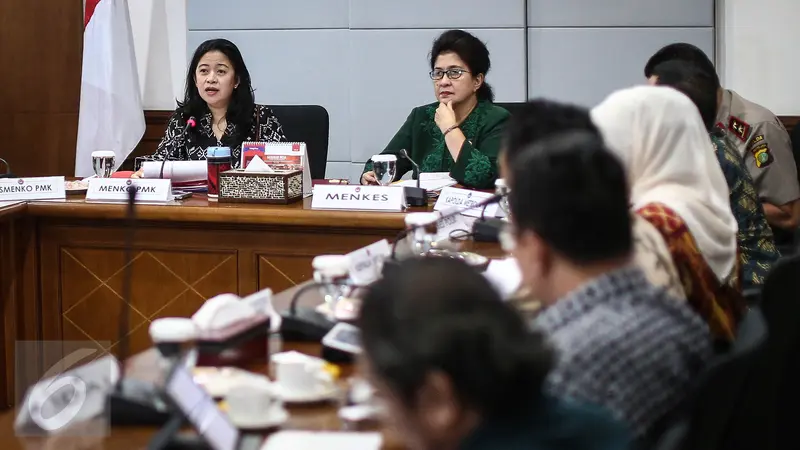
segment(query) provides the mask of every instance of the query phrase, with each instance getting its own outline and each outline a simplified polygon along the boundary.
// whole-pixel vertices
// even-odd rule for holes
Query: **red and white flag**
[[[99,150],[112,150],[116,153],[115,170],[119,167],[139,142],[146,130],[127,0],[86,0],[81,92],[75,171],[75,176],[84,177],[94,174],[90,153]]]

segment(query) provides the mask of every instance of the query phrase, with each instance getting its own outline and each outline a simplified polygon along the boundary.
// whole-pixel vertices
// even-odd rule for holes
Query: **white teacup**
[[[308,396],[321,395],[331,391],[334,387],[334,382],[330,374],[324,370],[324,360],[310,357],[301,353],[292,351],[274,355],[272,359],[275,369],[275,378],[282,392],[289,396]]]
[[[247,382],[231,388],[225,396],[228,416],[233,424],[239,427],[247,428],[276,425],[280,423],[286,414],[281,398],[272,385],[268,383],[254,382]]]

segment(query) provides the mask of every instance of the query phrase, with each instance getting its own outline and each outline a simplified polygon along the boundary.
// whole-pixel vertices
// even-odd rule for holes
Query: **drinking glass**
[[[387,186],[393,182],[396,174],[397,166],[397,157],[394,155],[382,155],[375,155],[371,158],[373,165],[373,171],[374,171],[379,184],[383,186]]]
[[[504,179],[500,178],[495,181],[495,195],[501,195],[502,197],[499,202],[500,207],[504,213],[505,217],[508,217],[510,214],[508,195],[510,191],[508,186]]]
[[[336,320],[336,309],[341,299],[350,297],[351,289],[349,281],[349,258],[345,255],[321,255],[316,257],[312,261],[312,267],[314,271],[314,281],[322,285],[320,289],[329,310],[329,319]]]
[[[115,169],[115,162],[116,156],[113,151],[104,151],[96,151],[91,154],[93,169],[97,177],[104,178],[110,178]]]

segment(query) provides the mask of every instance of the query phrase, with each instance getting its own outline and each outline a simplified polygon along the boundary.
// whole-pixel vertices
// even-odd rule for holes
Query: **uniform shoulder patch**
[[[748,137],[751,130],[751,126],[742,120],[734,116],[730,116],[728,123],[728,129],[737,137],[744,142],[746,142]]]
[[[755,160],[756,166],[759,168],[764,168],[770,165],[774,160],[773,156],[770,151],[767,143],[763,143],[752,148],[751,151]]]
[[[751,141],[751,145],[754,145],[764,140],[764,135],[762,134],[763,135],[758,135],[753,137]]]

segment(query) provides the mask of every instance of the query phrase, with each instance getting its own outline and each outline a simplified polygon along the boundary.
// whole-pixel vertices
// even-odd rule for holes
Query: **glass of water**
[[[96,151],[91,154],[92,160],[92,166],[97,177],[104,178],[110,178],[115,169],[115,162],[116,156],[113,151],[100,150],[102,151]]]
[[[383,186],[387,186],[393,182],[396,174],[397,166],[397,157],[394,155],[384,155],[381,154],[372,156],[371,160],[373,164],[373,171],[374,171],[379,184]]]
[[[499,202],[500,207],[507,218],[510,214],[510,210],[508,196],[510,190],[505,180],[499,177],[495,182],[495,195],[501,195],[502,197]]]

